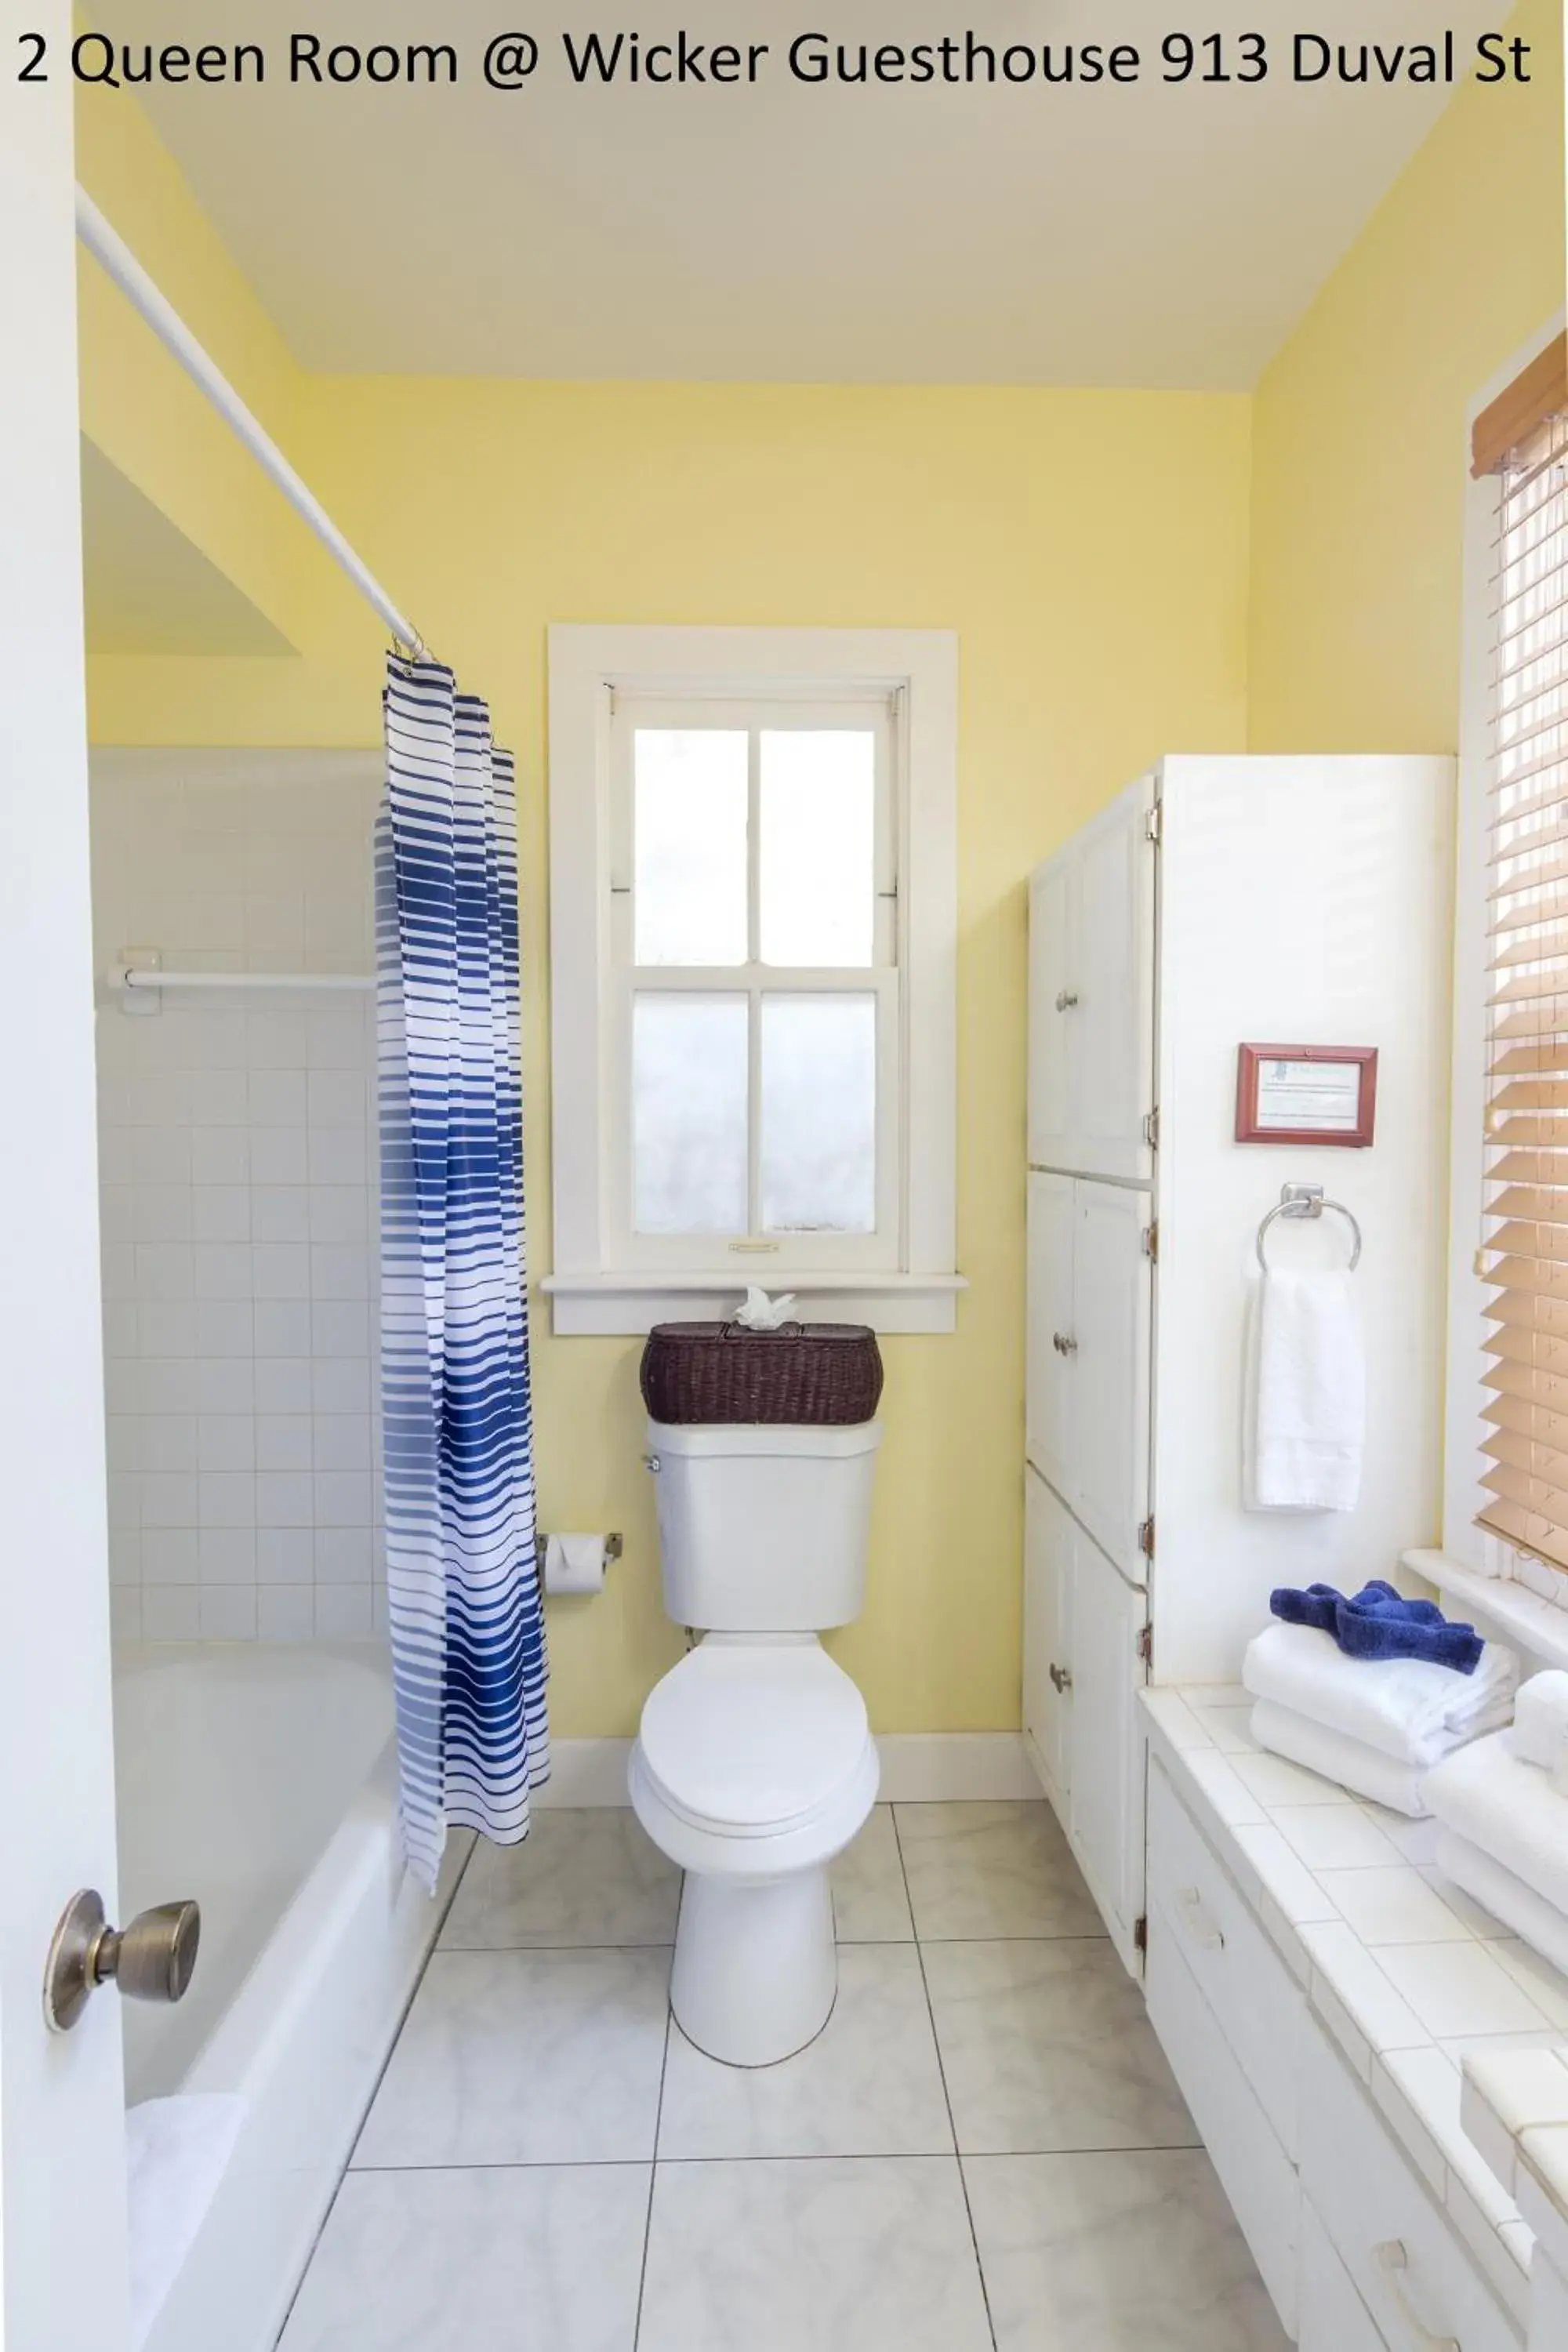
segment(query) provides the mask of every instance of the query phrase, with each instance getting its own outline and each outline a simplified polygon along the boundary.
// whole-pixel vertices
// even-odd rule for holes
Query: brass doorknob
[[[101,1897],[96,1890],[85,1889],[72,1897],[56,1928],[46,1966],[44,2005],[47,2023],[56,2032],[68,2031],[79,2020],[94,1989],[112,1981],[123,1995],[143,2000],[174,2002],[184,1997],[194,1971],[200,1940],[200,1906],[189,1898],[143,1909],[121,1930],[109,1927]]]

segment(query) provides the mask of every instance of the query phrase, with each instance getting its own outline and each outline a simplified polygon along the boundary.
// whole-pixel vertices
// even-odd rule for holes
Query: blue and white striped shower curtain
[[[385,694],[386,774],[375,855],[382,1201],[382,1361],[387,1567],[400,1759],[403,1843],[410,1868],[433,1888],[448,1826],[471,1826],[503,1843],[527,1833],[531,1790],[548,1776],[545,1639],[537,1566],[524,1244],[516,834],[511,758],[492,746],[488,709],[438,664],[390,656]]]

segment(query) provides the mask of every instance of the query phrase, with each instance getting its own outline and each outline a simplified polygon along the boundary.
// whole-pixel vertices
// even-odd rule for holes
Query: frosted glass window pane
[[[644,1234],[744,1234],[748,1225],[748,1002],[743,996],[647,992],[634,999],[632,1052],[636,1230]]]
[[[776,994],[763,998],[761,1046],[763,1225],[765,1232],[873,1232],[876,1220],[876,998],[871,995]]]
[[[748,738],[744,730],[636,729],[634,737],[635,960],[639,964],[727,965],[745,963],[748,953]]]
[[[869,730],[763,730],[760,740],[761,866],[760,950],[764,961],[791,966],[869,966],[873,961],[875,899],[875,737]]]

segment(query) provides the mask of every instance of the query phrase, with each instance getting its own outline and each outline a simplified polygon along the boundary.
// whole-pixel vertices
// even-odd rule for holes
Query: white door
[[[1074,1373],[1070,1349],[1073,1320],[1074,1183],[1068,1176],[1034,1172],[1027,1179],[1026,1360],[1026,1439],[1027,1459],[1060,1492],[1068,1493],[1069,1416]]]
[[[1074,945],[1072,1043],[1071,1167],[1087,1175],[1145,1180],[1152,1171],[1152,1157],[1144,1122],[1153,1105],[1153,977],[1155,848],[1148,835],[1154,785],[1151,777],[1128,789],[1083,831],[1073,845],[1075,887],[1072,928]]]
[[[1078,1515],[1126,1578],[1144,1581],[1148,1561],[1140,1543],[1140,1528],[1147,1517],[1149,1491],[1152,1265],[1145,1239],[1151,1210],[1149,1196],[1141,1191],[1081,1181],[1074,1186],[1073,1296],[1067,1445],[1071,1475],[1064,1491]]]
[[[1066,1724],[1071,1642],[1069,1616],[1074,1525],[1063,1503],[1031,1466],[1026,1472],[1023,1684],[1023,1727],[1066,1824],[1067,1759]]]
[[[1071,975],[1073,955],[1071,908],[1076,870],[1075,853],[1070,846],[1034,873],[1029,890],[1028,1096],[1028,1161],[1034,1167],[1070,1167],[1073,1020]]]
[[[124,2352],[128,2334],[122,2082],[116,1995],[100,1991],[69,2035],[47,2032],[41,2000],[46,1955],[58,1915],[76,1889],[96,1886],[112,1910],[116,1893],[109,1652],[75,341],[75,263],[68,7],[43,0],[28,19],[48,41],[47,82],[0,81],[0,216],[16,229],[0,242],[0,306],[10,348],[27,356],[0,379],[0,512],[5,516],[0,614],[9,678],[0,703],[0,982],[7,1006],[4,1144],[0,1150],[0,1479],[6,1503],[0,1655],[0,1815],[5,1823],[0,1887],[0,2253],[5,2352]]]
[[[1125,1581],[1082,1530],[1074,1530],[1070,1597],[1072,1644],[1068,1765],[1069,1835],[1084,1875],[1127,1966],[1134,1968],[1133,1929],[1143,1907],[1145,1764],[1136,1695],[1147,1677],[1138,1644],[1147,1619],[1147,1595]]]

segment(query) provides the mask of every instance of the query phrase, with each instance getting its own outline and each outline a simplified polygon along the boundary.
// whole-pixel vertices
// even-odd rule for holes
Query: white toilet
[[[861,1693],[819,1646],[818,1632],[853,1621],[862,1608],[871,1488],[880,1423],[848,1427],[648,1424],[668,1614],[705,1636],[648,1696],[628,1769],[633,1807],[651,1839],[686,1872],[672,1974],[671,2008],[687,2038],[716,2059],[745,2067],[774,2063],[806,2045],[827,2021],[837,1990],[836,1951],[826,1865],[861,1829],[875,1801],[879,1768]]]

